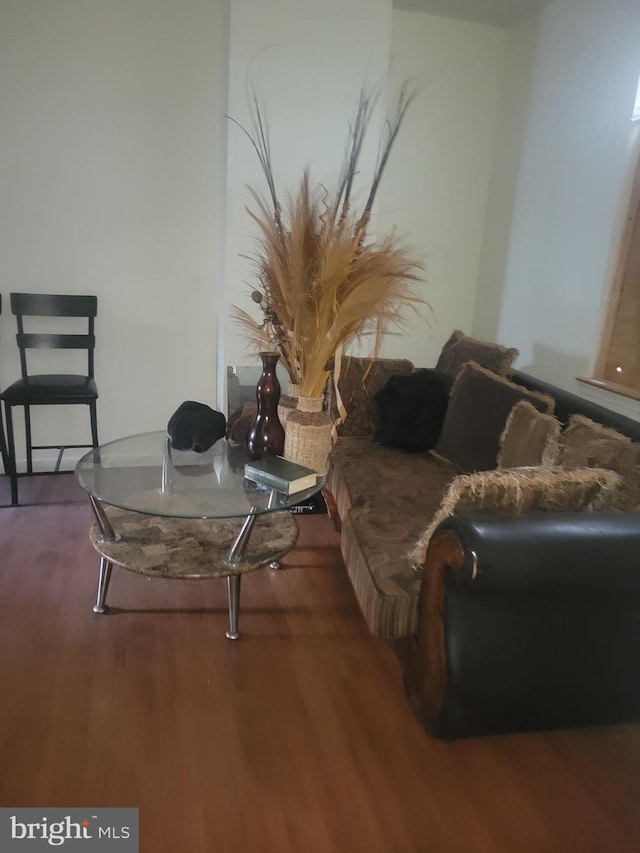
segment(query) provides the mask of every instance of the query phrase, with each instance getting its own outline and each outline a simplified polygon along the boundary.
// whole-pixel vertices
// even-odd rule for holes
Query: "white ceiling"
[[[529,13],[545,5],[549,0],[394,0],[394,7],[401,9],[425,12],[438,15],[488,24],[509,27]]]

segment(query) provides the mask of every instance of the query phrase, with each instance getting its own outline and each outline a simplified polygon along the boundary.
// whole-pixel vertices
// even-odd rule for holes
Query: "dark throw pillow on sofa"
[[[446,384],[433,369],[420,369],[408,375],[393,375],[375,395],[376,419],[376,426],[373,437],[375,442],[413,452],[427,451],[435,445],[439,437],[447,406],[448,394]]]
[[[501,436],[513,406],[524,399],[529,402],[539,411],[546,414],[552,414],[555,403],[552,397],[520,386],[470,361],[462,368],[452,389],[440,437],[434,449],[437,453],[459,466],[465,471],[482,471],[496,468]]]

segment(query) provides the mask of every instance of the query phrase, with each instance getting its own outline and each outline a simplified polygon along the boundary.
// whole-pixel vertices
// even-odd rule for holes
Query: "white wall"
[[[0,249],[4,311],[0,321],[1,358],[0,383],[4,386],[19,375],[14,319],[8,312],[8,293],[13,290],[98,294],[99,301],[96,362],[100,437],[103,442],[133,432],[164,427],[170,414],[183,399],[215,400],[217,235],[220,227],[217,194],[218,154],[224,126],[222,115],[222,47],[223,0],[55,0],[3,0],[0,9],[0,125],[3,131],[0,158]],[[85,407],[34,410],[34,443],[89,440],[88,415]],[[18,456],[22,455],[22,417],[17,414]]]
[[[521,352],[517,366],[583,395],[596,395],[574,380],[577,375],[589,375],[596,352],[611,260],[619,235],[621,213],[627,194],[632,127],[629,120],[640,70],[640,5],[634,0],[555,0],[541,11],[537,22],[527,21],[512,31],[506,78],[512,85],[503,115],[488,222],[501,221],[504,229],[487,230],[474,330],[478,334],[493,334],[504,344],[517,346]],[[632,403],[605,394],[607,403],[632,415],[640,410]],[[526,110],[509,113],[519,93]]]
[[[492,155],[493,161],[487,199],[487,214],[485,218],[472,332],[479,338],[494,341],[498,340],[505,271],[511,233],[511,227],[522,154],[526,136],[531,96],[531,84],[538,40],[539,14],[532,14],[518,26],[505,33],[506,45],[500,109],[494,149]]]
[[[426,268],[422,292],[433,311],[425,313],[432,327],[412,320],[406,336],[390,336],[383,345],[383,355],[411,358],[417,365],[432,366],[453,328],[471,330],[486,204],[501,91],[506,29],[421,14],[395,10],[393,20],[391,80],[397,82],[412,76],[418,93],[402,129],[387,172],[380,201],[381,224],[396,225],[410,247],[423,258]]]

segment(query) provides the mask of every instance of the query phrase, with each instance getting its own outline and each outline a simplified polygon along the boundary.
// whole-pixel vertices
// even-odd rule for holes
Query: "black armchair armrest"
[[[423,579],[416,650],[406,675],[406,687],[415,713],[433,734],[450,737],[640,720],[640,514],[543,513],[507,518],[479,515],[453,516],[441,524],[429,545]]]
[[[577,512],[573,513],[539,513],[510,517],[499,517],[477,514],[452,516],[441,524],[437,531],[449,530],[456,536],[468,557],[462,570],[451,575],[450,582],[473,595],[567,595],[576,596],[598,594],[606,595],[627,591],[640,593],[640,513]]]

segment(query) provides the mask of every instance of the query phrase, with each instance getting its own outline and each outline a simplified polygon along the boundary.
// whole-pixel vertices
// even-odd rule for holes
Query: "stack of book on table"
[[[296,493],[315,486],[317,481],[317,472],[307,467],[278,456],[268,456],[261,459],[246,463],[244,470],[245,478],[252,481],[288,495]]]

